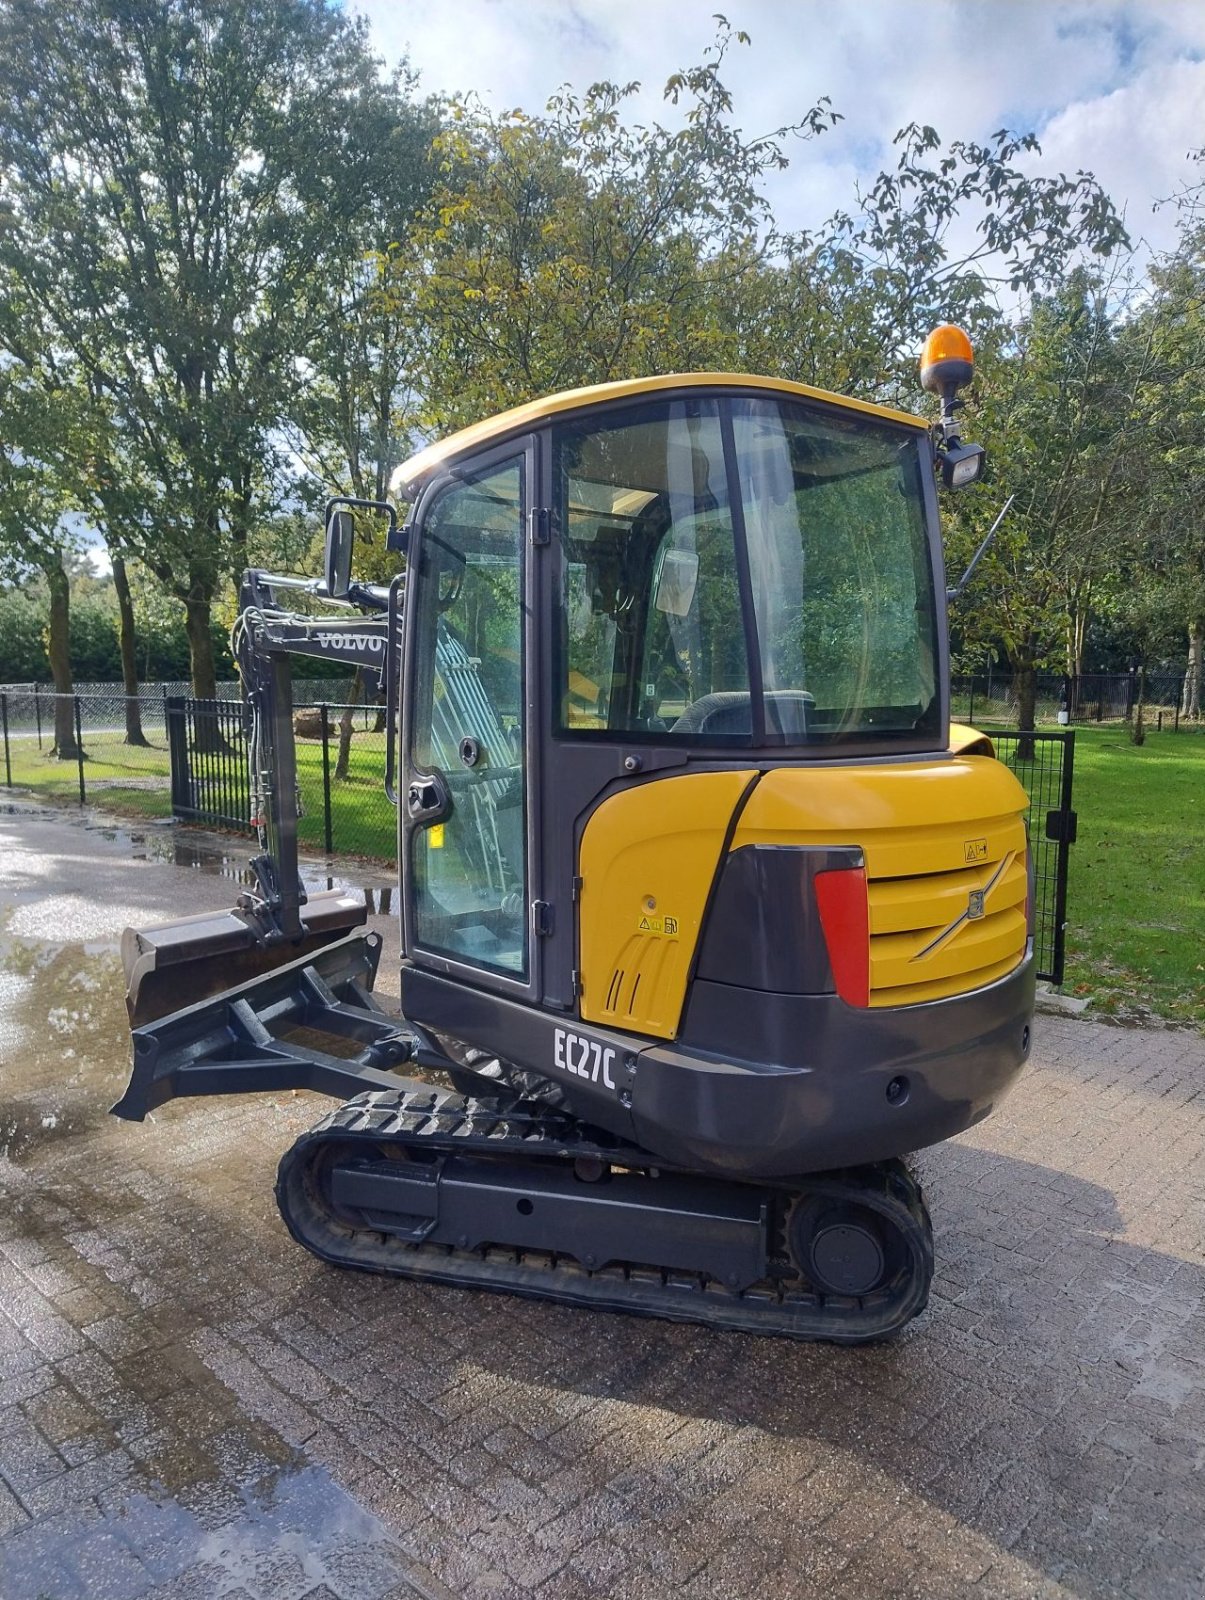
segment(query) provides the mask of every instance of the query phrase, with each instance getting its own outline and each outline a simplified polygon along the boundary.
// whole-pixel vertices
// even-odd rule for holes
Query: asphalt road
[[[327,1104],[305,1095],[174,1103],[138,1127],[106,1115],[124,1085],[128,1048],[115,939],[122,927],[230,902],[241,846],[199,848],[161,827],[137,834],[21,806],[0,812],[0,1594],[4,1599],[399,1600],[404,1596],[703,1597],[1198,1597],[1205,1593],[1205,1041],[1193,1034],[1039,1018],[1032,1066],[997,1116],[918,1161],[937,1228],[937,1277],[930,1309],[892,1344],[853,1351],[761,1340],[340,1273],[306,1256],[284,1234],[271,1195],[278,1156]]]

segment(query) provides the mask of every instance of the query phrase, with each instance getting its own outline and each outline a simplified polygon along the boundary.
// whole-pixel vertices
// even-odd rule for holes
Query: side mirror
[[[663,613],[681,618],[688,615],[692,607],[699,571],[698,555],[690,551],[667,549],[662,552],[657,568],[654,584],[654,607]]]
[[[341,598],[347,594],[351,580],[351,563],[354,540],[354,514],[348,510],[333,510],[327,520],[325,542],[324,576],[327,593],[331,598]]]

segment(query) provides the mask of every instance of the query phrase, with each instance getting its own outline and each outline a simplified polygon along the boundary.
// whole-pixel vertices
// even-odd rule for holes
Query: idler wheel
[[[883,1285],[896,1271],[898,1251],[892,1249],[890,1225],[873,1211],[853,1201],[802,1200],[792,1213],[789,1228],[790,1251],[800,1271],[820,1293],[857,1298],[871,1293]]]

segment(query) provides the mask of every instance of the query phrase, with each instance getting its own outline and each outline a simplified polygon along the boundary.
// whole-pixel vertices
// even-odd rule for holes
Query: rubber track
[[[443,1245],[416,1244],[372,1229],[353,1227],[334,1213],[327,1202],[322,1170],[358,1145],[490,1156],[521,1156],[569,1162],[588,1156],[635,1170],[682,1171],[561,1111],[512,1094],[475,1097],[428,1088],[364,1093],[338,1107],[293,1145],[280,1162],[275,1196],[293,1239],[323,1260],[339,1266],[448,1285],[478,1288],[567,1304],[804,1340],[852,1344],[885,1338],[917,1315],[927,1302],[933,1264],[931,1223],[918,1185],[900,1161],[797,1180],[792,1186],[758,1185],[771,1199],[775,1224],[768,1248],[772,1276],[742,1293],[733,1293],[704,1275],[625,1264],[590,1272],[566,1255],[493,1247],[466,1252]],[[902,1236],[910,1261],[889,1285],[859,1299],[819,1295],[802,1279],[786,1253],[783,1224],[794,1200],[814,1196],[859,1202],[882,1215]]]

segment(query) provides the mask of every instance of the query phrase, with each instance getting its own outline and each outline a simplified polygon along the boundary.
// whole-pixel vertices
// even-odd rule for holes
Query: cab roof
[[[571,412],[586,411],[604,402],[691,388],[760,390],[821,401],[927,432],[929,423],[914,415],[779,378],[718,372],[692,372],[617,381],[573,389],[528,402],[468,426],[430,444],[401,464],[390,477],[393,496],[412,500],[421,484],[435,469],[463,455],[538,426],[550,418]]]

